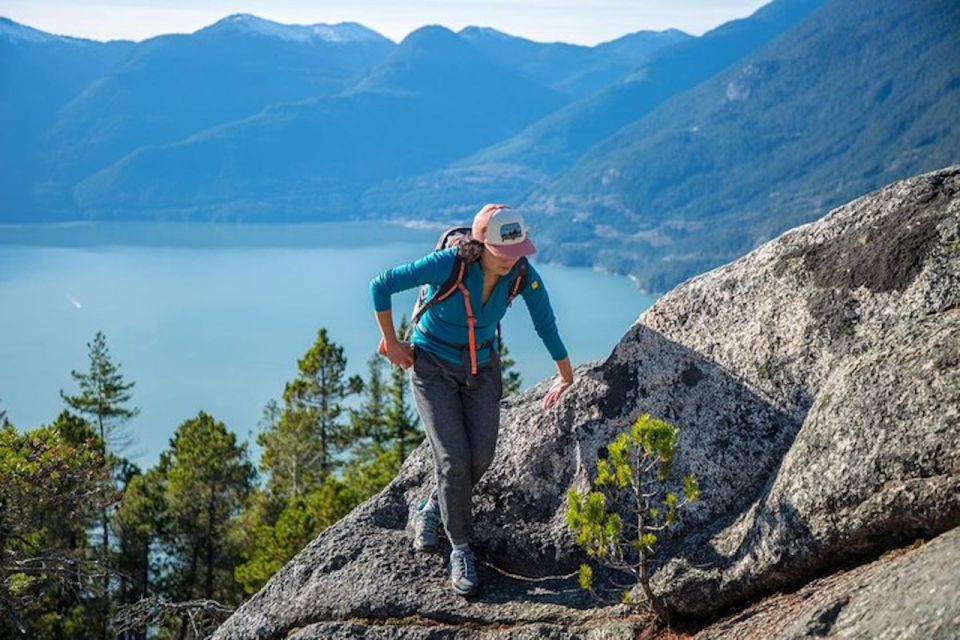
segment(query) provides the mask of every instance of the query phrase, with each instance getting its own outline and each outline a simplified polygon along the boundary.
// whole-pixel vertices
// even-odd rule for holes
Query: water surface
[[[311,345],[319,328],[325,326],[331,339],[344,347],[349,374],[365,374],[379,337],[367,285],[382,270],[417,258],[433,250],[439,231],[369,223],[285,224],[123,223],[80,223],[57,225],[0,226],[0,404],[16,427],[29,428],[51,422],[65,406],[58,392],[78,393],[69,370],[88,370],[88,342],[103,329],[112,358],[127,379],[135,381],[132,404],[142,412],[128,424],[137,442],[127,453],[142,466],[152,465],[179,424],[205,410],[247,440],[255,432],[265,402],[281,395],[285,383],[296,375],[296,362]],[[606,356],[633,321],[654,299],[639,292],[628,278],[594,271],[541,264],[532,256],[549,292],[562,336],[574,365]],[[525,305],[518,298],[502,323],[503,335],[526,387],[557,372],[552,359],[536,334]],[[415,289],[394,296],[394,319],[412,308]]]

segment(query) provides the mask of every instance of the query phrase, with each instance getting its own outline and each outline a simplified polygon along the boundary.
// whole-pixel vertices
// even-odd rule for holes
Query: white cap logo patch
[[[501,244],[511,242],[523,238],[523,233],[521,225],[518,223],[508,223],[500,226],[500,230]]]
[[[527,231],[523,219],[518,213],[508,210],[502,210],[494,214],[490,219],[487,231],[487,241],[499,245],[507,245],[520,244],[526,239]]]

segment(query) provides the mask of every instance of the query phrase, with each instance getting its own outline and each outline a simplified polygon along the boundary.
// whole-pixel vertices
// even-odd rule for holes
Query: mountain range
[[[960,159],[960,4],[949,0],[875,1],[868,3],[842,0],[828,3],[776,39],[688,92],[676,95],[658,109],[589,149],[571,168],[527,197],[522,206],[535,217],[547,216],[540,228],[548,238],[545,257],[573,259],[638,276],[648,289],[659,290],[742,255],[788,229],[821,216],[825,211],[896,179],[953,164]]]
[[[335,215],[352,210],[360,193],[375,182],[403,173],[429,170],[514,133],[524,125],[554,110],[563,102],[560,94],[496,65],[444,27],[429,26],[413,32],[358,83],[336,94],[269,106],[255,115],[205,130],[177,142],[141,148],[78,183],[74,194],[81,207],[119,215],[125,210],[188,209],[195,206],[232,207],[240,200],[255,213],[256,200],[267,197],[273,210],[292,220],[307,214]],[[477,100],[477,95],[504,95],[510,100]]]
[[[247,14],[234,14],[194,33],[158,36],[139,42],[98,42],[47,34],[4,18],[0,24],[0,56],[4,59],[0,108],[7,122],[21,122],[27,113],[32,126],[7,128],[0,164],[17,171],[4,173],[0,221],[44,221],[93,217],[149,217],[262,219],[263,215],[290,219],[347,217],[364,188],[379,180],[430,170],[506,137],[621,72],[656,49],[691,36],[678,31],[636,33],[597,47],[538,43],[487,29],[467,28],[459,35],[437,25],[418,29],[398,44],[357,23],[285,25]],[[528,64],[522,56],[488,57],[496,39],[508,53],[519,48],[543,64]],[[241,205],[246,199],[267,205]]]
[[[621,79],[540,119],[512,137],[483,149],[438,171],[423,175],[396,179],[375,188],[364,199],[363,210],[366,215],[381,216],[396,210],[447,211],[461,216],[468,215],[477,201],[496,200],[514,202],[521,200],[535,187],[546,182],[571,165],[590,148],[624,127],[640,119],[672,96],[695,86],[779,35],[822,5],[825,0],[778,0],[762,7],[749,17],[728,22],[702,35],[661,49],[649,56]]]
[[[960,6],[949,0],[859,2],[855,0],[777,0],[695,38],[678,30],[640,31],[594,47],[536,42],[483,27],[468,27],[456,33],[437,25],[424,26],[396,43],[357,23],[285,25],[247,14],[234,14],[194,33],[159,36],[139,42],[97,42],[49,34],[0,18],[0,117],[19,126],[4,128],[0,158],[0,222],[43,222],[78,219],[147,219],[267,221],[417,219],[439,224],[464,223],[486,201],[510,202],[527,212],[542,259],[632,274],[643,288],[656,291],[743,254],[766,239],[884,183],[960,161]]]

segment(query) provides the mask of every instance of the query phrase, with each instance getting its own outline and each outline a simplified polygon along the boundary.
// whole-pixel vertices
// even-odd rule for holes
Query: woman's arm
[[[442,282],[448,277],[453,263],[453,251],[437,251],[412,262],[389,269],[376,276],[370,283],[370,293],[375,312],[375,318],[383,339],[385,355],[394,365],[408,369],[413,363],[413,350],[409,343],[400,341],[397,337],[392,316],[391,294],[424,284]]]
[[[536,330],[541,339],[553,358],[557,367],[559,379],[543,398],[542,409],[549,408],[573,382],[573,371],[566,347],[560,337],[555,318],[546,289],[539,274],[533,266],[528,264],[528,282],[522,294],[529,311]]]
[[[542,279],[532,264],[528,264],[528,282],[521,294],[527,307],[535,329],[554,361],[560,361],[566,359],[568,355],[567,350],[560,337],[555,317],[546,288],[543,283]]]
[[[444,282],[450,274],[453,265],[456,248],[433,252],[412,262],[408,263],[383,271],[370,281],[371,300],[375,311],[379,312],[390,309],[392,305],[391,298],[392,294],[412,288],[416,286],[431,283],[438,284]]]

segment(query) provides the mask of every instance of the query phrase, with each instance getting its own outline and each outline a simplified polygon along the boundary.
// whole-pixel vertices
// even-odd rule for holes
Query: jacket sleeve
[[[370,285],[371,298],[374,308],[377,312],[391,309],[391,297],[393,293],[406,290],[422,284],[441,284],[449,277],[454,262],[454,258],[457,248],[454,247],[433,252],[412,262],[389,269],[381,273],[371,280]]]
[[[546,289],[539,274],[532,265],[528,263],[528,281],[521,295],[525,302],[537,333],[541,339],[554,360],[561,360],[567,357],[567,350],[560,337],[555,318]]]

